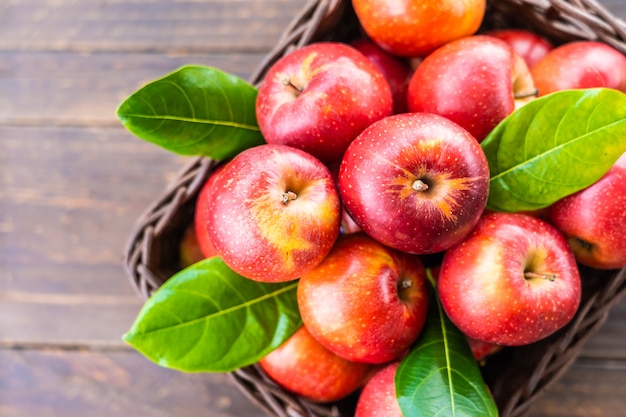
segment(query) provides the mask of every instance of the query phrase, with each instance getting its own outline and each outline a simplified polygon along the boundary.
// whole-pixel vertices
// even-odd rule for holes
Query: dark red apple
[[[522,214],[490,212],[485,214],[470,235],[463,242],[447,251],[444,255],[437,286],[442,305],[451,321],[468,337],[484,342],[508,346],[529,344],[549,336],[567,324],[577,311],[581,295],[581,284],[578,269],[574,257],[563,236],[550,224],[535,217]]]
[[[366,233],[382,243],[402,251],[418,254],[428,254],[442,251],[460,242],[471,230],[477,222],[485,207],[489,188],[489,168],[484,152],[476,140],[464,129],[444,117],[425,113],[406,113],[385,118],[371,125],[350,145],[340,166],[339,179],[339,191],[345,207],[359,227]]]
[[[370,40],[365,38],[361,38],[351,43],[351,45],[364,55],[382,72],[390,87],[393,99],[393,114],[404,113],[408,111],[407,100],[407,95],[408,87],[413,71],[411,64],[406,60],[390,53],[379,46]]]
[[[381,244],[363,233],[340,235],[332,250],[321,263],[300,278],[297,293],[298,303],[303,322],[313,337],[332,352],[348,360],[376,364],[380,364],[399,358],[418,337],[425,322],[428,302],[428,288],[424,269],[418,257],[394,250]]]
[[[267,282],[283,282],[295,279],[318,264],[330,250],[339,234],[341,215],[341,206],[334,180],[328,168],[308,153],[288,146],[264,144],[243,151],[229,162],[216,177],[207,203],[208,211],[207,226],[208,236],[225,263],[236,272],[250,279]]]
[[[349,45],[335,42],[318,42],[298,49],[284,56],[272,65],[259,88],[256,106],[258,124],[267,143],[289,145],[310,153],[326,163],[340,160],[349,143],[366,127],[373,122],[392,113],[393,105],[390,87],[382,73],[361,53]]]
[[[495,126],[516,109],[536,96],[536,89],[525,62],[505,41],[489,36],[477,35],[456,40],[442,46],[426,57],[416,69],[409,84],[408,95],[408,107],[410,112],[427,112],[441,115],[455,122],[467,130],[480,142],[492,131]]]
[[[588,266],[600,269],[614,269],[626,267],[626,154],[623,154],[606,174],[594,184],[574,194],[568,196],[555,203],[547,209],[547,220],[557,228],[566,238],[578,262]]]
[[[373,366],[368,364],[349,361],[336,355],[324,347],[311,336],[307,329],[303,326],[278,348],[270,353],[259,361],[259,365],[272,380],[282,387],[291,392],[317,402],[327,402],[336,401],[349,395],[361,387],[366,381],[372,370]]]
[[[487,32],[486,35],[493,36],[503,40],[509,44],[525,61],[528,68],[531,68],[551,50],[555,47],[547,38],[535,32],[529,30],[508,28],[509,29],[500,29]]]

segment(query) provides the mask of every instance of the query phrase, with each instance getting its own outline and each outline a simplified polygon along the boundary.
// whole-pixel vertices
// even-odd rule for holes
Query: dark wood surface
[[[296,0],[128,0],[106,1],[46,0],[0,0],[0,417],[198,416],[225,417],[264,415],[224,375],[182,374],[156,366],[124,344],[120,338],[133,322],[142,302],[134,292],[122,268],[123,247],[133,223],[187,160],[139,140],[119,126],[114,113],[121,100],[143,83],[188,63],[210,65],[247,78],[303,3]],[[530,416],[623,416],[626,404],[626,300],[615,306],[606,324],[590,341],[570,370],[534,405]],[[626,17],[625,0],[605,0],[605,4],[621,17]]]

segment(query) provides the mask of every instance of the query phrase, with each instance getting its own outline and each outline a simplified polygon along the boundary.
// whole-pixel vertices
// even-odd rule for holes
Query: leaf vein
[[[250,124],[232,121],[227,121],[208,119],[201,119],[193,117],[189,117],[168,115],[159,115],[157,114],[153,115],[130,113],[121,113],[120,117],[129,117],[147,119],[160,119],[165,120],[187,122],[191,123],[208,124],[222,126],[234,127],[254,131],[259,131],[259,126]]]
[[[209,321],[218,317],[229,314],[240,309],[248,308],[252,305],[260,303],[269,298],[276,297],[289,291],[296,288],[297,282],[288,286],[283,287],[278,290],[272,292],[245,302],[227,308],[208,315],[175,325],[149,331],[148,333],[155,334],[164,331],[168,331],[179,328],[194,325],[205,320]]]
[[[579,141],[584,140],[588,137],[594,135],[609,129],[614,126],[618,126],[624,123],[624,120],[619,120],[609,124],[605,125],[600,128],[590,131],[567,142],[562,143],[546,151],[540,153],[526,160],[522,163],[513,166],[491,177],[490,181],[492,182],[510,174],[510,173],[529,165],[533,164],[537,161],[553,153],[562,151],[563,150]]]

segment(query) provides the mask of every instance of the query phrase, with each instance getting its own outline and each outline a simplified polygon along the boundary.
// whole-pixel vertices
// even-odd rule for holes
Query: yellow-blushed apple
[[[243,276],[254,280],[266,282],[281,282],[293,280],[318,264],[330,250],[339,234],[341,207],[334,180],[328,168],[310,154],[289,146],[265,144],[244,150],[227,163],[216,177],[207,202],[207,226],[208,236],[218,253],[229,267]]]
[[[565,197],[546,209],[546,219],[560,231],[566,238],[578,262],[584,265],[599,269],[616,269],[626,267],[626,154],[623,154],[600,180],[580,191]]]
[[[410,81],[407,97],[409,112],[428,112],[443,116],[455,122],[467,130],[480,142],[507,116],[527,102],[535,98],[536,90],[528,68],[523,58],[516,53],[505,41],[491,36],[477,35],[463,38],[447,43],[430,54],[419,64]]]
[[[484,342],[507,346],[516,346],[529,344],[549,336],[567,324],[574,316],[579,306],[581,295],[581,283],[578,268],[572,252],[558,230],[545,221],[529,215],[514,213],[486,212],[467,238],[444,254],[437,284],[437,290],[443,307],[451,321],[468,337]]]

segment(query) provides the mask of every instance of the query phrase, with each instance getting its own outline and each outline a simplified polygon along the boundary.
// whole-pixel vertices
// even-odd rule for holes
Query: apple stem
[[[414,181],[412,185],[412,189],[416,191],[424,191],[428,190],[429,186],[424,182],[420,179],[418,179]]]
[[[530,279],[537,278],[544,279],[552,282],[556,280],[557,276],[556,274],[545,273],[538,273],[527,271],[525,273],[524,271],[524,276],[526,279]]]
[[[538,89],[534,89],[534,90],[524,93],[520,93],[514,94],[514,99],[523,99],[531,97],[537,96],[539,92]]]
[[[293,83],[289,77],[285,77],[282,82],[284,86],[287,86],[293,88],[297,94],[301,93],[302,91],[302,89],[297,86]]]
[[[297,198],[297,194],[291,191],[287,191],[282,194],[282,200],[283,204],[287,204],[288,202],[296,199]]]

